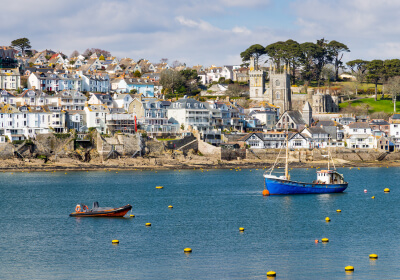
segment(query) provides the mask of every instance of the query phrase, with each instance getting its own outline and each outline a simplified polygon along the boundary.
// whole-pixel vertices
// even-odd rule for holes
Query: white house
[[[397,149],[400,149],[400,114],[394,114],[389,120],[390,126],[390,130],[389,135],[392,139],[395,145],[396,150]]]
[[[20,74],[18,68],[14,68],[16,69],[0,69],[0,89],[11,90],[15,90],[21,87],[20,80]]]
[[[7,105],[0,106],[0,135],[6,135],[11,141],[18,140],[23,140],[30,137],[33,138],[38,134],[51,132],[62,133],[66,131],[65,126],[65,113],[57,108],[52,108],[48,106],[20,106],[18,109],[11,105],[5,104]]]
[[[113,107],[113,99],[111,95],[109,94],[90,93],[90,99],[88,100],[88,104],[93,105],[104,105],[111,108]]]
[[[103,105],[92,105],[86,104],[84,108],[84,110],[86,113],[86,119],[87,127],[90,128],[94,128],[100,133],[108,133],[108,131],[106,123],[106,116],[109,112],[107,106]]]
[[[186,130],[189,126],[199,131],[205,131],[211,129],[211,122],[210,113],[203,103],[191,98],[183,98],[171,103],[167,110],[170,123],[179,123],[179,125],[183,125]]]
[[[0,95],[0,102],[4,103],[5,104],[16,105],[16,96],[12,94],[5,90],[1,90]]]
[[[314,147],[312,139],[306,135],[304,135],[300,133],[295,133],[291,135],[288,141],[288,144],[289,148],[296,149],[304,148],[309,149]]]
[[[74,110],[84,110],[85,102],[87,101],[87,97],[79,91],[75,90],[64,90],[55,95],[58,99],[58,103],[62,110],[67,110],[65,111]]]
[[[112,99],[113,99],[113,108],[122,108],[126,111],[128,111],[129,105],[133,100],[133,97],[129,94],[127,94],[115,93]]]
[[[329,140],[329,134],[323,128],[319,127],[308,127],[310,128],[306,128],[300,133],[304,136],[307,136],[312,139],[313,143],[314,141],[314,146],[318,148],[323,148],[327,147]]]
[[[43,90],[50,91],[58,91],[59,89],[59,83],[58,83],[60,79],[56,73],[44,73],[34,72],[33,74],[32,72],[28,78],[28,88],[39,89],[43,91]]]

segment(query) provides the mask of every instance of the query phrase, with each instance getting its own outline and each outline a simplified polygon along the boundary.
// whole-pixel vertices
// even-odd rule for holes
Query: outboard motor
[[[99,204],[96,200],[96,202],[93,202],[93,209],[98,208],[99,208]]]

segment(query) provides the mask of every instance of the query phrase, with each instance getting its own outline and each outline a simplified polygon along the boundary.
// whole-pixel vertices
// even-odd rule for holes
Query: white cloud
[[[397,14],[400,8],[400,1],[394,0],[384,0],[380,1],[370,0],[339,0],[335,1],[313,0],[296,0],[291,6],[292,11],[296,17],[295,23],[298,27],[298,37],[305,41],[314,41],[320,38],[324,37],[325,39],[341,41],[349,46],[352,52],[347,55],[347,59],[360,58],[369,59],[380,58],[399,57],[400,53],[395,50],[400,43],[400,19]]]

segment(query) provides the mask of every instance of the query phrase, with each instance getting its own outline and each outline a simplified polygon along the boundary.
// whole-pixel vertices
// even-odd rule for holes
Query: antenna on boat
[[[328,170],[330,170],[330,161],[332,161],[333,169],[336,170],[336,168],[332,157],[330,151],[330,142],[331,138],[329,134],[328,139]]]
[[[288,129],[286,132],[286,154],[285,169],[285,179],[288,180],[289,180],[288,167],[288,157],[289,153],[288,142]]]

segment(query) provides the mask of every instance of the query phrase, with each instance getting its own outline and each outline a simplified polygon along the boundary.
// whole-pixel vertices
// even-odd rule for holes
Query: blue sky
[[[368,60],[373,59],[400,58],[400,1],[396,0],[246,0],[205,0],[201,1],[187,0],[82,0],[34,0],[15,0],[9,2],[0,9],[0,19],[1,45],[9,45],[13,39],[24,37],[30,38],[33,48],[38,50],[51,49],[70,55],[75,49],[81,52],[92,47],[106,49],[119,58],[130,57],[135,60],[145,58],[156,63],[162,58],[168,58],[171,63],[176,60],[192,65],[200,64],[207,66],[241,64],[239,53],[255,42],[264,46],[280,40],[294,39],[300,42],[315,41],[323,37],[328,40],[336,40],[347,44],[352,51],[345,56],[344,60],[360,58]]]

